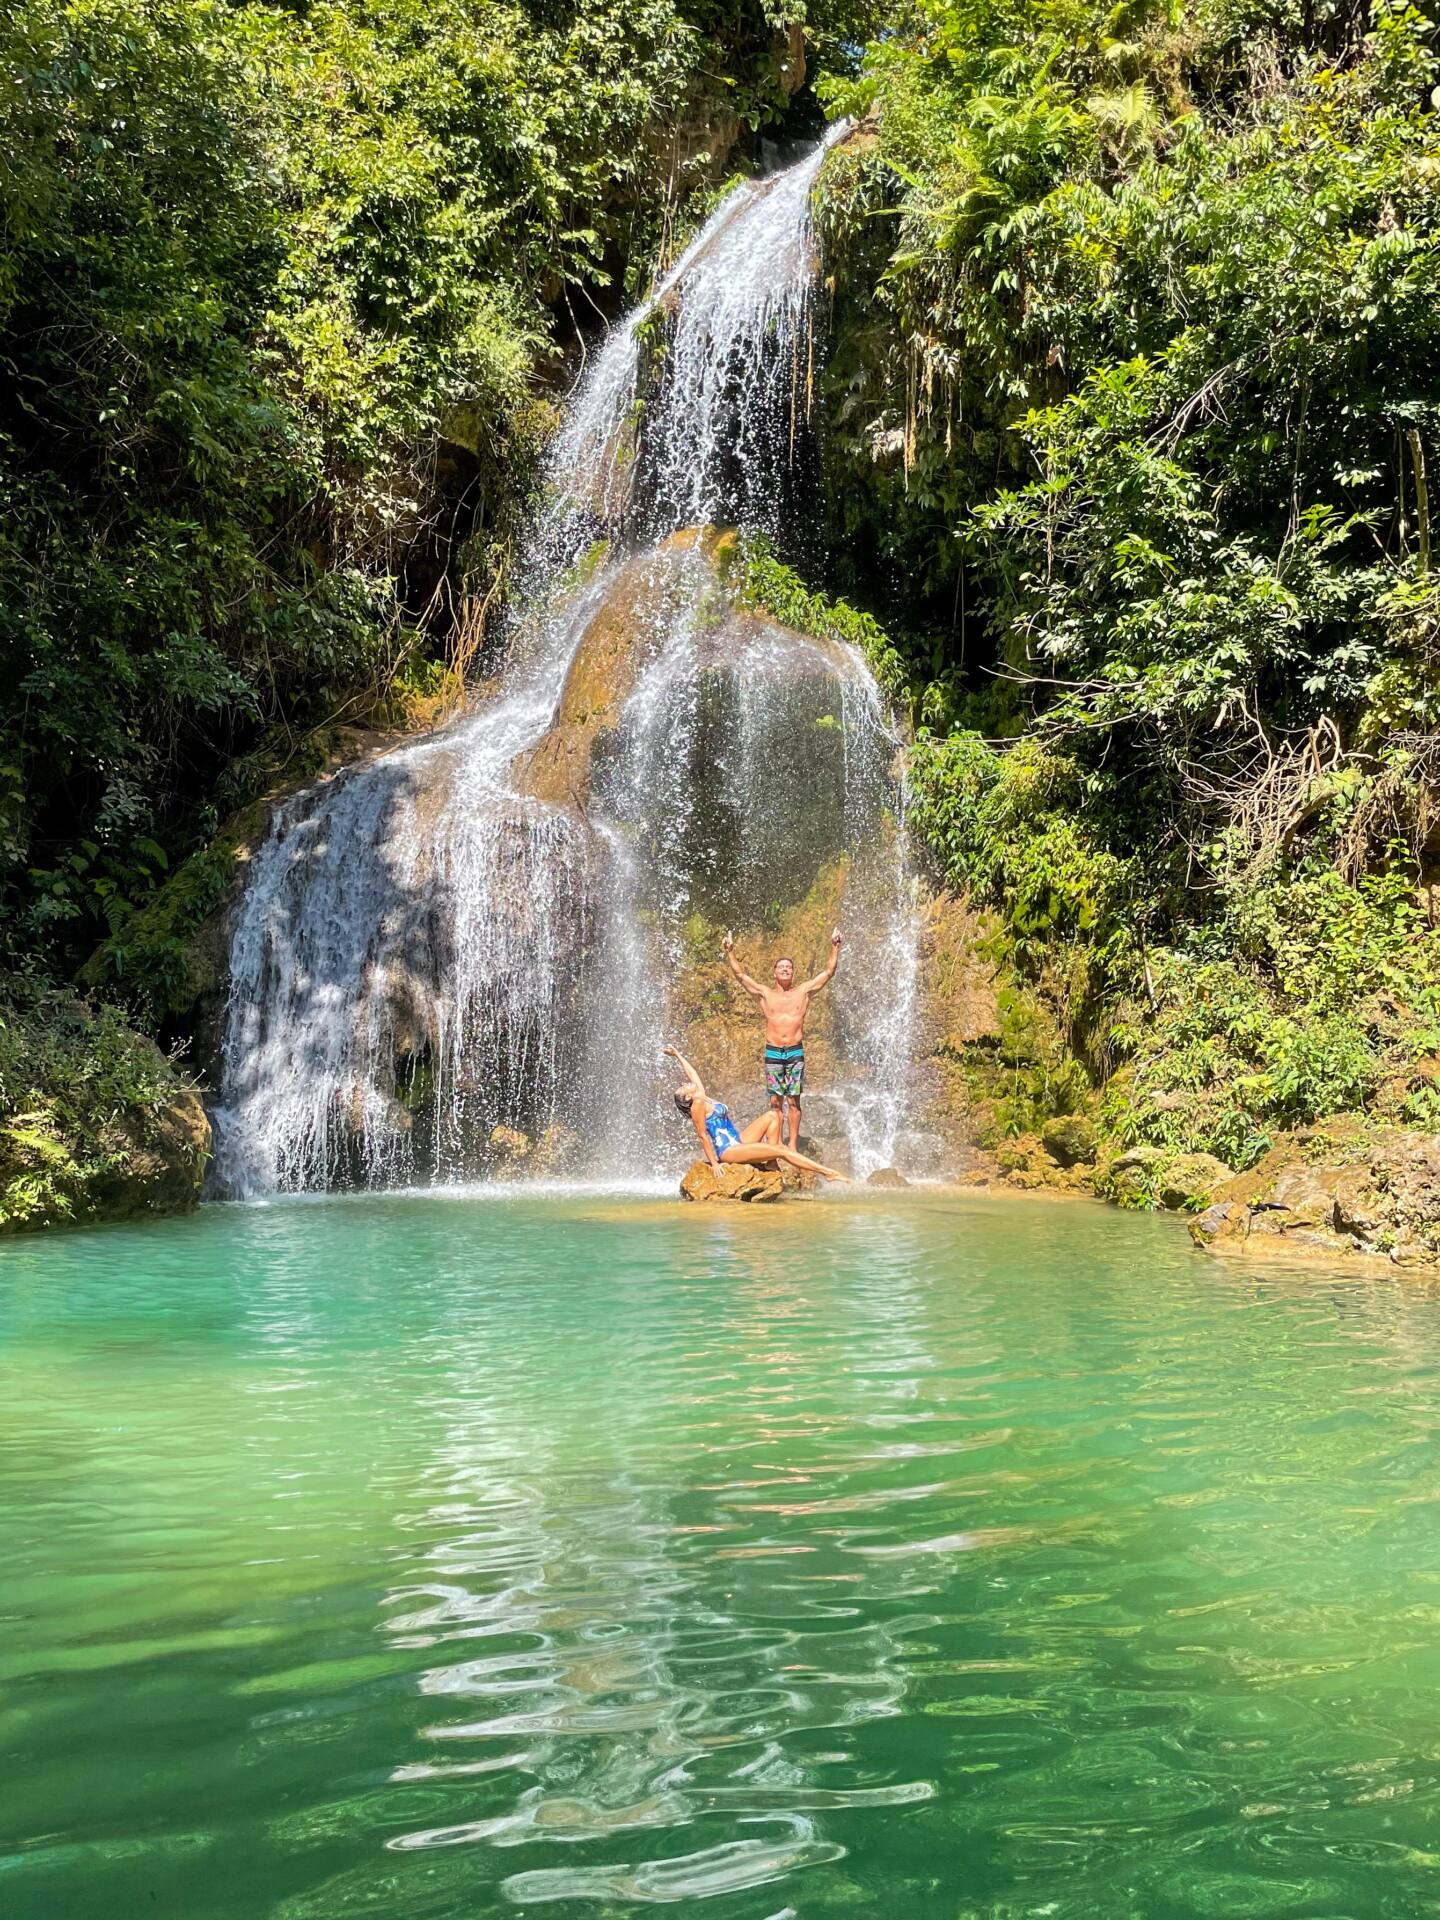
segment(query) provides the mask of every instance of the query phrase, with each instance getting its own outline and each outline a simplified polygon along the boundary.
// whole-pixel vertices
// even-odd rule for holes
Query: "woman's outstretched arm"
[[[676,1047],[667,1045],[663,1050],[665,1055],[676,1060],[688,1080],[694,1087],[701,1098],[706,1098],[705,1088],[700,1076],[693,1065]]]
[[[705,1123],[707,1098],[700,1077],[690,1062],[674,1046],[665,1046],[664,1051],[666,1056],[674,1058],[686,1075],[687,1087],[680,1090],[682,1094],[688,1089],[691,1095],[689,1112],[693,1128],[700,1142],[704,1157],[711,1166],[719,1167],[720,1159]]]

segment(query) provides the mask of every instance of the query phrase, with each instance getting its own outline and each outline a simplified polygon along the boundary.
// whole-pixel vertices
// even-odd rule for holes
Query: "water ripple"
[[[1194,1259],[1169,1225],[1074,1209],[923,1198],[738,1222],[605,1197],[474,1205],[403,1200],[214,1213],[177,1225],[0,1250],[0,1515],[5,1920],[102,1911],[203,1913],[207,1920],[441,1920],[554,1903],[621,1915],[666,1902],[721,1920],[900,1912],[922,1920],[1223,1914],[1410,1919],[1433,1909],[1440,1769],[1430,1704],[1440,1683],[1440,1590],[1431,1520],[1440,1491],[1440,1295],[1227,1270]]]

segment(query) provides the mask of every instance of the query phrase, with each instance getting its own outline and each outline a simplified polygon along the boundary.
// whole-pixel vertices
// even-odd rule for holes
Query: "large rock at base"
[[[199,1094],[191,1089],[180,1089],[166,1106],[148,1114],[124,1113],[114,1119],[103,1137],[113,1156],[108,1166],[91,1183],[87,1205],[93,1216],[113,1221],[186,1212],[196,1204],[211,1146],[211,1127]]]
[[[210,1144],[210,1127],[199,1095],[152,1040],[130,1027],[121,1008],[94,1004],[33,978],[0,975],[0,1233],[182,1212],[198,1201]]]
[[[772,1203],[784,1197],[788,1187],[779,1169],[742,1165],[713,1167],[703,1159],[693,1162],[680,1184],[681,1197],[691,1202],[743,1202]]]

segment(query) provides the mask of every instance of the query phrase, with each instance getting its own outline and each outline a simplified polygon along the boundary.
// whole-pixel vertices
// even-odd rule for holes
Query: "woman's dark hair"
[[[690,1119],[694,1095],[682,1089],[676,1089],[673,1095],[674,1102],[678,1112],[685,1118]]]

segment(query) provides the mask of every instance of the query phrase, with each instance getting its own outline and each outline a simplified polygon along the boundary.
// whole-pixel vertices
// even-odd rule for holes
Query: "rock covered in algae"
[[[779,1169],[745,1165],[731,1166],[727,1165],[713,1166],[703,1159],[693,1162],[679,1185],[681,1196],[688,1201],[704,1203],[719,1202],[748,1202],[771,1203],[783,1198],[788,1187]]]
[[[1093,1121],[1083,1113],[1074,1113],[1055,1117],[1045,1124],[1040,1137],[1044,1148],[1061,1167],[1095,1163],[1097,1148],[1097,1132]]]
[[[1197,1152],[1178,1155],[1165,1169],[1158,1183],[1158,1196],[1162,1207],[1178,1212],[1194,1212],[1209,1202],[1217,1190],[1235,1178],[1234,1170],[1211,1153]]]
[[[103,1136],[113,1155],[111,1165],[93,1183],[91,1198],[96,1216],[112,1220],[185,1212],[196,1204],[211,1143],[211,1127],[198,1091],[182,1087],[164,1107],[145,1115],[124,1112],[114,1117]]]

